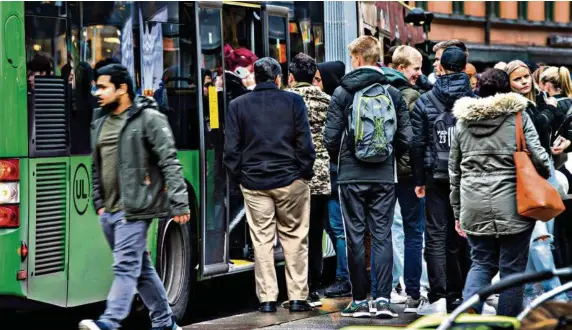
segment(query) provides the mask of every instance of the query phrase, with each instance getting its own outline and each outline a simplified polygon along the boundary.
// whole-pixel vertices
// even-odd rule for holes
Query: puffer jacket
[[[523,129],[527,147],[531,154],[531,158],[539,174],[546,178],[550,175],[549,156],[541,145],[532,120],[525,111],[528,101],[525,97],[515,93],[507,93],[480,99],[463,98],[456,102],[453,112],[458,119],[451,147],[449,162],[449,171],[451,192],[450,198],[455,217],[460,220],[462,227],[467,234],[483,236],[487,235],[492,236],[517,234],[534,226],[535,222],[518,215],[516,200],[516,172],[513,155],[516,150],[516,114],[522,111]]]
[[[118,138],[117,176],[120,187],[120,201],[127,220],[148,219],[158,218],[189,213],[189,205],[187,188],[182,175],[182,167],[177,157],[177,151],[173,135],[166,117],[158,111],[158,106],[154,99],[140,96],[134,99],[133,105],[127,114],[127,118]],[[110,114],[100,111],[102,115],[96,120],[92,122],[91,133],[92,152],[93,204],[96,211],[104,207],[103,202],[104,190],[100,183],[101,163],[100,151],[98,147],[98,143],[102,127]]]
[[[330,175],[329,171],[330,159],[329,155],[324,145],[323,140],[324,122],[325,124],[327,110],[330,100],[330,96],[319,89],[319,88],[308,83],[299,83],[291,88],[287,88],[286,91],[294,92],[302,96],[307,108],[312,140],[316,154],[316,158],[314,164],[314,175],[309,185],[310,189],[311,195],[330,195],[331,191]]]
[[[401,92],[407,107],[411,114],[414,108],[416,102],[420,96],[420,94],[415,87],[410,84],[405,76],[400,72],[394,69],[387,67],[382,67],[382,71],[389,81],[389,84],[397,89]],[[397,173],[399,178],[410,177],[412,174],[410,162],[410,155],[408,150],[397,163]]]
[[[353,98],[356,92],[375,83],[385,85],[390,83],[378,67],[361,67],[347,74],[342,78],[341,86],[336,89],[329,104],[324,133],[324,143],[333,162],[338,162],[338,184],[355,183],[396,183],[394,157],[390,157],[382,163],[368,163],[358,160],[348,146],[346,137],[344,133],[348,126],[349,109],[353,102]],[[395,106],[397,122],[397,129],[393,140],[395,159],[398,161],[408,149],[411,142],[412,135],[409,114],[400,92],[393,87],[389,87],[388,92]]]
[[[465,73],[456,73],[439,77],[436,82],[432,90],[420,96],[415,105],[411,118],[411,122],[413,133],[413,140],[411,148],[411,163],[413,174],[413,178],[416,186],[424,186],[426,182],[426,176],[430,175],[435,179],[448,180],[448,173],[433,173],[435,154],[433,139],[433,126],[437,116],[446,111],[451,111],[455,102],[462,97],[473,97],[475,96],[471,88],[469,78]]]

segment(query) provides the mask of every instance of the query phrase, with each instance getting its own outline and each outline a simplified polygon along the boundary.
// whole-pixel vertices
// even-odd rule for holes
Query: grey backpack
[[[393,151],[393,139],[397,129],[396,118],[396,112],[394,104],[388,92],[389,85],[383,85],[375,83],[355,93],[352,104],[349,109],[348,128],[347,134],[349,146],[352,151],[358,160],[370,163],[379,163],[384,161],[392,155]]]

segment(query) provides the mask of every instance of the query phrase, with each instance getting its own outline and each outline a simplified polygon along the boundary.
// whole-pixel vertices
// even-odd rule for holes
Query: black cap
[[[254,63],[254,70],[255,76],[265,77],[269,80],[274,78],[281,74],[281,67],[279,63],[275,59],[271,57],[265,57],[258,60]]]
[[[461,48],[457,47],[449,47],[444,50],[440,59],[440,63],[444,69],[449,71],[460,72],[464,70],[467,62],[467,58],[465,52]]]

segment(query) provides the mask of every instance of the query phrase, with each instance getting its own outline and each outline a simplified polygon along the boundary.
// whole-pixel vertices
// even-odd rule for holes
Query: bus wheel
[[[164,285],[169,303],[171,307],[173,314],[177,320],[181,320],[185,314],[189,300],[191,285],[193,278],[193,270],[191,264],[192,245],[189,230],[189,223],[184,225],[180,225],[171,219],[166,220],[161,220],[159,227],[158,250],[158,259],[157,266],[159,275]]]

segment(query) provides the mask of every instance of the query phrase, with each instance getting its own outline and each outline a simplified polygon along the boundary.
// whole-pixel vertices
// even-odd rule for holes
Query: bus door
[[[288,77],[288,65],[290,61],[290,42],[288,26],[289,26],[289,9],[285,7],[270,5],[264,6],[263,16],[266,17],[264,26],[265,28],[265,47],[268,47],[265,51],[266,55],[272,57],[278,61],[281,65],[283,78],[282,83],[282,87],[287,87]]]

